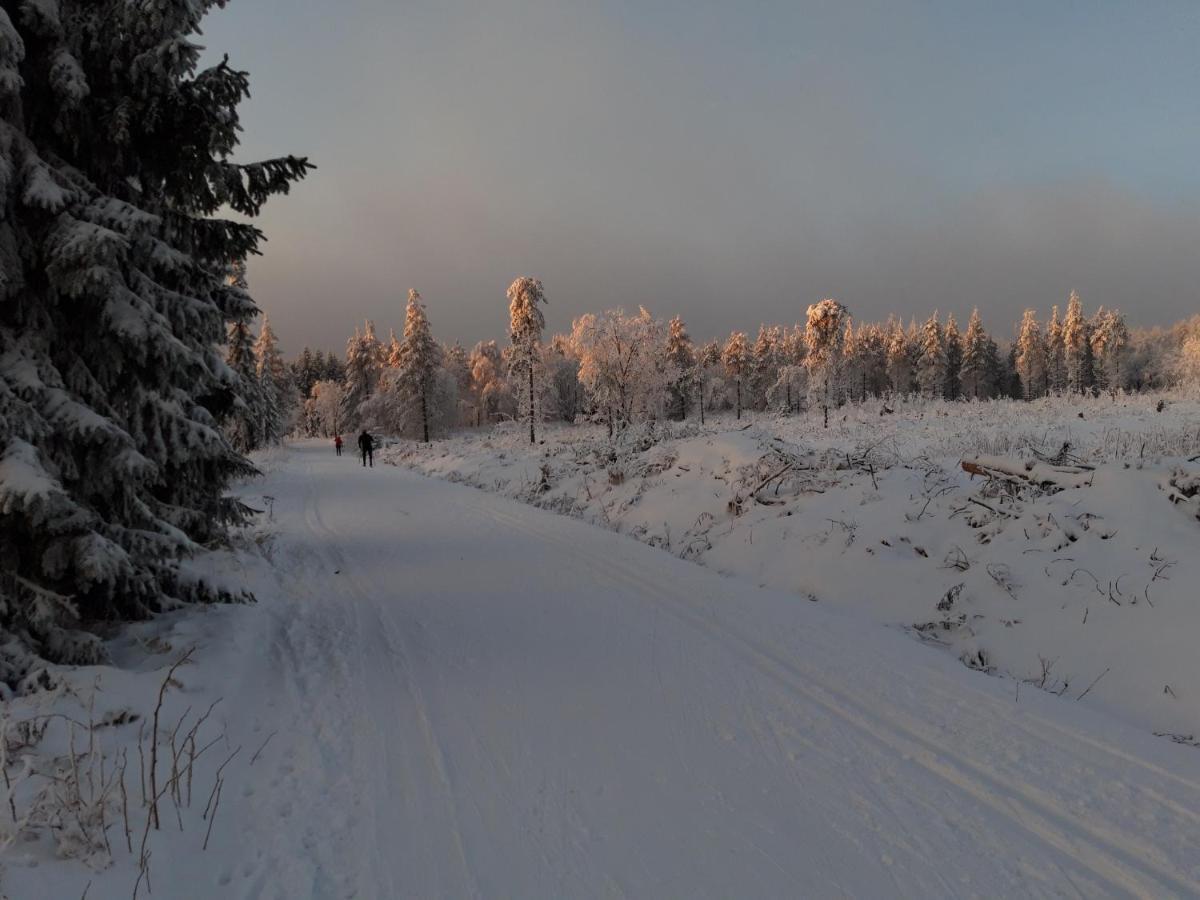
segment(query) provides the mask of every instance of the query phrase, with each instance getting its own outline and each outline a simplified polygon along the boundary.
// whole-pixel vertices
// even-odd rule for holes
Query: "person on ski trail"
[[[336,434],[334,440],[336,455],[340,457],[342,454],[343,440],[340,434]]]
[[[373,468],[373,459],[374,441],[371,435],[364,429],[358,438],[357,443],[362,455],[362,464],[365,468],[369,464]]]

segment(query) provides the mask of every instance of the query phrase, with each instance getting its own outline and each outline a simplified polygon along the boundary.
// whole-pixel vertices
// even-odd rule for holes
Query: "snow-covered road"
[[[820,605],[718,575],[617,535],[487,494],[382,465],[365,472],[354,459],[303,443],[294,448],[261,489],[274,497],[284,597],[263,600],[249,644],[263,649],[228,677],[244,687],[240,727],[275,736],[243,789],[223,807],[217,854],[231,861],[213,884],[213,897],[751,897],[1186,896],[1200,893],[1200,753],[1139,733],[1065,699],[976,673],[900,634],[831,613]]]

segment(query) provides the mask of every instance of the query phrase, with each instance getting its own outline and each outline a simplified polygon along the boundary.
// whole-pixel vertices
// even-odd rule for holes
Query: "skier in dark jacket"
[[[357,443],[362,455],[362,464],[365,468],[369,464],[373,468],[373,459],[374,441],[372,436],[364,429],[358,438]]]

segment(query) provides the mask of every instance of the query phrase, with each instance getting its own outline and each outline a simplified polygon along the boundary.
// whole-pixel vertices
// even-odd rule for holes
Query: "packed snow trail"
[[[241,688],[240,727],[274,736],[239,795],[223,803],[215,857],[231,861],[215,874],[210,897],[756,897],[1183,896],[1200,894],[1200,753],[1144,735],[1062,698],[975,673],[903,635],[831,613],[819,605],[723,577],[617,535],[487,494],[387,466],[364,470],[354,458],[302,443],[260,488],[274,497],[283,596],[263,601],[253,620],[263,632],[250,643],[266,649],[229,676]]]

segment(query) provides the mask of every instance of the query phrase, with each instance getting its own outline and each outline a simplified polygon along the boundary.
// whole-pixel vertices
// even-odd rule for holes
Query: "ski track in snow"
[[[276,732],[224,817],[225,855],[211,897],[757,897],[1186,896],[1200,894],[1200,755],[1146,736],[1069,700],[1027,689],[1015,703],[1011,683],[987,678],[892,631],[702,569],[623,537],[498,497],[387,466],[368,470],[313,445],[298,445],[265,487],[276,498],[283,597],[263,601],[264,652],[233,677],[250,689],[237,714],[256,741]]]

